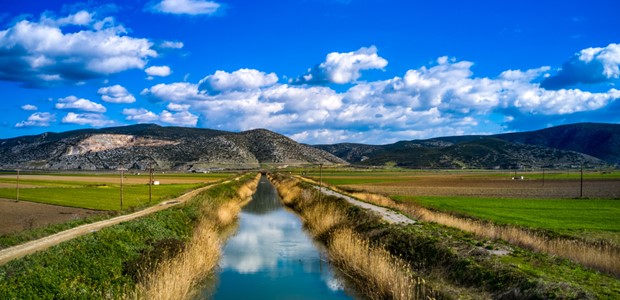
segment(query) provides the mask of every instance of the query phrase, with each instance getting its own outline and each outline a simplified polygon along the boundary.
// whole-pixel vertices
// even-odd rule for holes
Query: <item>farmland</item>
[[[490,221],[500,224],[506,224],[546,231],[554,235],[559,234],[591,239],[605,239],[620,243],[620,226],[616,221],[620,216],[620,171],[584,171],[583,193],[581,189],[579,170],[548,170],[544,175],[544,182],[542,172],[520,172],[508,171],[376,171],[359,171],[328,169],[322,172],[322,178],[324,182],[349,190],[362,190],[387,195],[398,201],[411,202],[433,209],[467,217]],[[316,170],[306,171],[307,175],[319,181],[321,175]],[[515,180],[511,178],[524,176],[523,180]],[[579,198],[581,192],[584,197]]]

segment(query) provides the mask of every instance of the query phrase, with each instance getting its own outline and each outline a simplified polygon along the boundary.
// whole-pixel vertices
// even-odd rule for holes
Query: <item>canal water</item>
[[[239,218],[238,232],[228,240],[223,250],[223,256],[220,262],[220,270],[215,283],[200,294],[201,299],[350,299],[348,287],[345,293],[344,284],[326,262],[325,254],[304,229],[298,217],[282,205],[275,187],[263,175],[250,203],[243,208]]]

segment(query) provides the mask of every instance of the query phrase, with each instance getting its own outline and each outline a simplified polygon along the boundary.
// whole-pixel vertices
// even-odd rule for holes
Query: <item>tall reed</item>
[[[397,258],[380,246],[374,246],[352,230],[353,221],[348,219],[345,202],[334,202],[332,197],[318,200],[317,190],[302,189],[297,180],[280,176],[271,176],[270,178],[275,185],[284,203],[296,210],[312,234],[325,242],[330,259],[340,270],[356,283],[361,292],[366,296],[372,299],[432,299],[433,293],[423,280],[414,275],[408,264]]]
[[[219,261],[222,241],[221,232],[226,226],[230,224],[237,218],[242,206],[250,200],[257,187],[260,174],[251,179],[248,179],[237,188],[235,193],[222,199],[205,199],[201,205],[201,215],[190,240],[181,252],[159,263],[153,272],[144,275],[144,279],[137,285],[134,295],[128,298],[164,300],[192,298],[197,284],[213,272]]]
[[[526,229],[513,226],[499,225],[487,222],[459,217],[451,214],[430,210],[412,203],[399,203],[385,196],[362,192],[354,192],[352,196],[368,202],[397,209],[419,220],[436,223],[460,229],[484,238],[504,240],[515,245],[544,253],[563,257],[585,266],[620,277],[620,249],[612,244],[602,243],[592,243],[580,240],[561,238],[550,238],[541,234]]]

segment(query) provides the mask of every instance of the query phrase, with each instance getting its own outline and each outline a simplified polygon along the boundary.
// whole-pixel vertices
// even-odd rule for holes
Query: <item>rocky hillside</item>
[[[19,168],[28,169],[84,169],[88,170],[125,168],[136,169],[145,169],[151,166],[160,169],[170,169],[188,171],[200,171],[215,168],[246,168],[257,167],[265,163],[284,165],[313,163],[336,164],[347,163],[341,159],[321,150],[300,144],[284,136],[262,129],[236,133],[206,129],[175,127],[164,127],[147,124],[111,128],[79,130],[60,133],[51,133],[0,140],[0,167],[7,169]]]
[[[542,167],[570,167],[582,163],[592,166],[620,164],[620,124],[604,124],[582,123],[549,128],[537,131],[484,136],[463,136],[443,137],[424,140],[403,141],[386,145],[345,144],[327,145],[318,145],[314,147],[331,153],[351,163],[365,165],[380,165],[393,164],[398,166],[414,168],[499,168]]]

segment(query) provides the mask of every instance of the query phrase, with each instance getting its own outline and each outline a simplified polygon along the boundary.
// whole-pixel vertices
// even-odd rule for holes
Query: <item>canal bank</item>
[[[240,299],[244,298],[261,299],[351,299],[353,292],[327,262],[326,254],[305,230],[299,217],[283,206],[277,191],[267,178],[263,176],[251,201],[244,207],[239,215],[237,232],[227,242],[223,249],[219,272],[213,282],[209,283],[199,295],[199,299]]]

